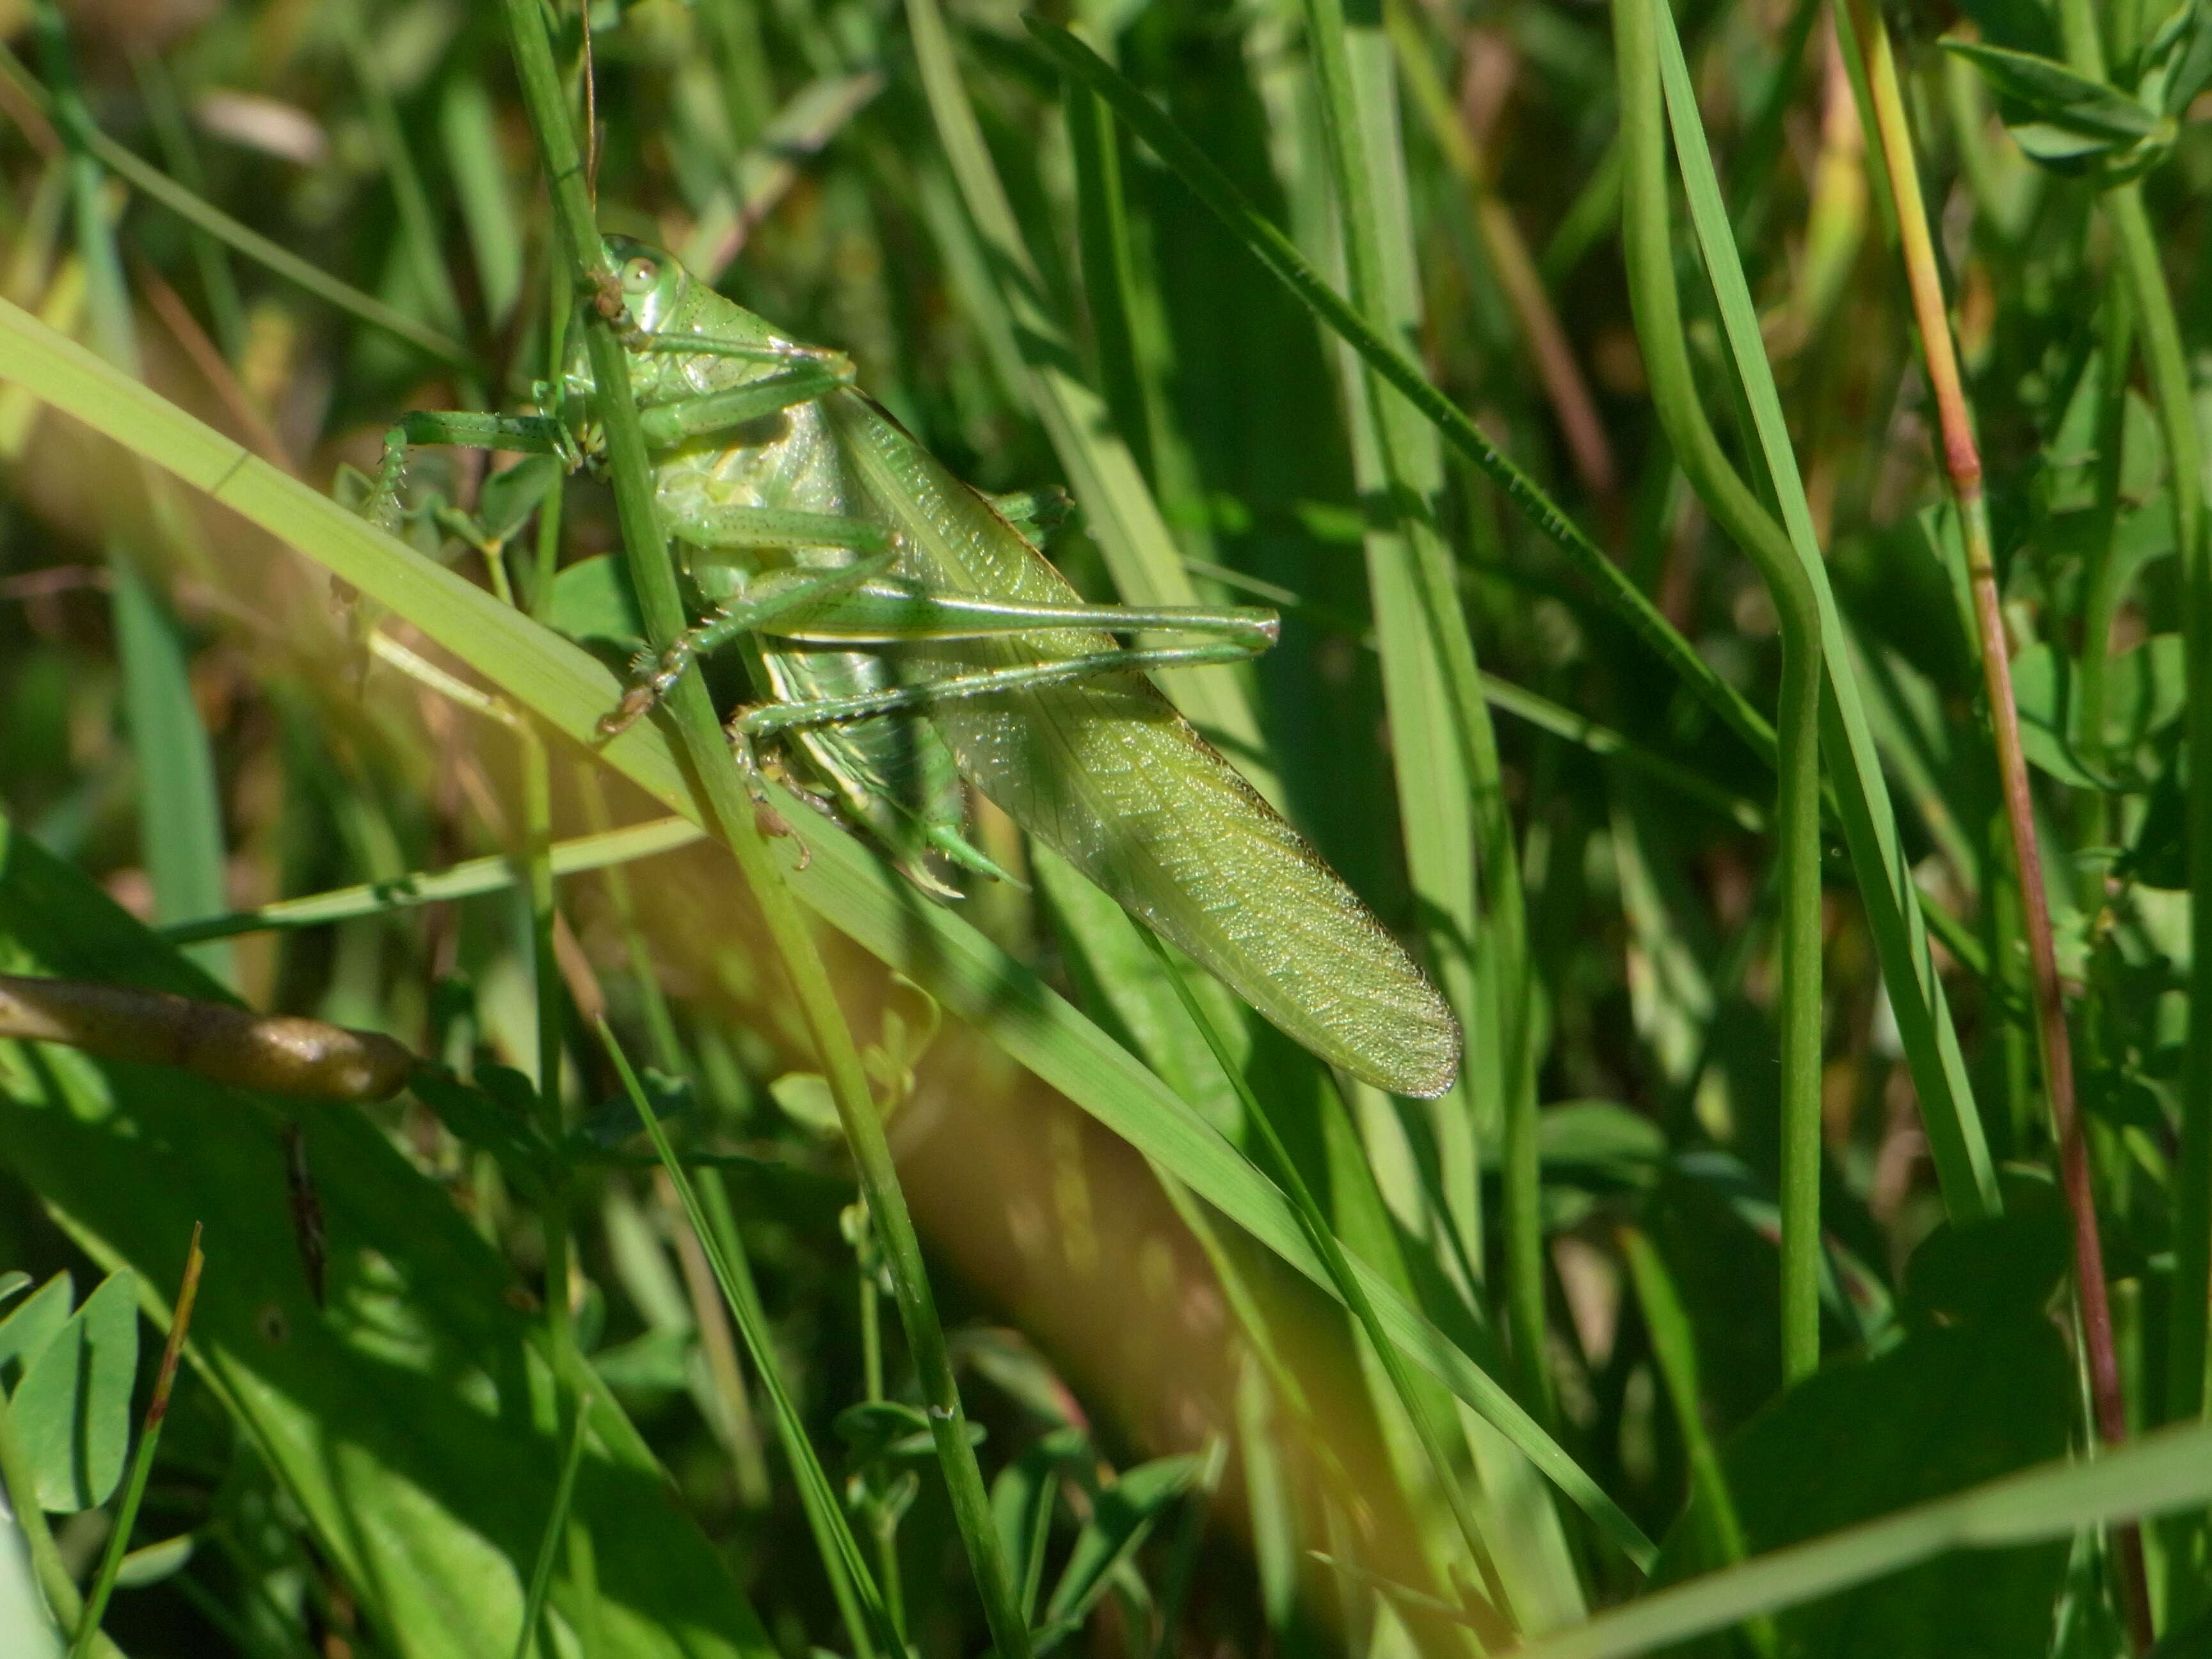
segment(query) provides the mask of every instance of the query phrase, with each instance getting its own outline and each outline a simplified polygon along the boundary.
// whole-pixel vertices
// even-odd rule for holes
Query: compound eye
[[[659,270],[655,262],[642,257],[636,257],[627,261],[622,268],[621,279],[623,289],[627,293],[640,294],[648,290],[656,283]]]

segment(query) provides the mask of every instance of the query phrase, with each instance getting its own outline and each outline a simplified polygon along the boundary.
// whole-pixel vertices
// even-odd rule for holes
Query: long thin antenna
[[[601,133],[596,112],[596,90],[591,15],[592,0],[580,0],[586,149],[586,186],[588,198],[596,214],[596,182],[601,151]]]

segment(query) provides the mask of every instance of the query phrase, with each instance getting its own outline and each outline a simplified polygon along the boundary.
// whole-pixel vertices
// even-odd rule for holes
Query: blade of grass
[[[1393,0],[1384,7],[1388,27],[1411,99],[1436,145],[1469,194],[1493,275],[1510,306],[1583,485],[1609,525],[1620,514],[1618,471],[1608,438],[1571,346],[1517,224],[1492,184],[1492,169],[1443,85],[1419,21],[1402,0]],[[1811,10],[1815,0],[1800,0],[1802,9]]]
[[[757,820],[699,670],[695,665],[676,689],[672,710],[692,772],[757,900],[834,1098],[892,1281],[940,1465],[988,1626],[1003,1659],[1028,1659],[1029,1637],[989,1507],[919,1242],[860,1057],[817,949]],[[617,328],[621,306],[603,301],[612,278],[586,191],[583,165],[536,0],[504,0],[507,32],[554,204],[562,250],[580,294],[592,299],[582,309],[598,411],[604,423],[628,566],[653,648],[661,649],[684,630],[688,621],[654,501],[652,474]]]
[[[773,1500],[773,1485],[725,1306],[703,1245],[690,1229],[687,1218],[677,1248],[711,1383],[721,1403],[738,1501],[750,1509],[765,1510]],[[726,1191],[717,1167],[701,1165],[696,1178],[709,1218],[716,1229],[723,1252],[750,1298],[757,1304],[740,1238],[729,1215]],[[672,1212],[681,1212],[680,1200],[665,1179],[656,1183],[665,1206]],[[682,1075],[678,1060],[662,1060],[660,1068],[669,1075]]]
[[[1613,611],[1691,690],[1765,759],[1775,756],[1773,732],[1583,532],[1401,353],[1372,330],[1284,236],[1189,140],[1138,90],[1063,30],[1031,16],[1024,22],[1054,60],[1092,84],[1151,149],[1270,270],[1443,431],[1451,446],[1493,481],[1537,530],[1555,544]],[[1995,1210],[1996,1187],[1945,998],[1927,945],[1918,894],[1897,840],[1893,811],[1855,687],[1832,650],[1823,653],[1828,696],[1823,699],[1824,741],[1830,754],[1849,761],[1835,771],[1839,815],[1857,868],[1906,1053],[1923,1103],[1948,1202],[1962,1219]],[[1822,568],[1812,571],[1826,638],[1834,609]]]
[[[1256,209],[1230,179],[1138,88],[1067,32],[1031,15],[1024,23],[1056,64],[1093,87],[1152,150],[1273,275],[1441,432],[1451,447],[1499,488],[1533,527],[1555,544],[1605,602],[1701,701],[1763,757],[1774,753],[1772,728],[1706,662],[1587,535],[1396,347],[1320,273],[1283,232]]]
[[[1468,1036],[1462,1079],[1426,1112],[1442,1172],[1444,1223],[1477,1279],[1485,1245],[1478,1139],[1500,1134],[1516,1149],[1520,1115],[1534,1110],[1526,1053],[1525,922],[1511,827],[1498,778],[1495,741],[1437,514],[1446,480],[1435,431],[1346,349],[1338,349],[1356,486],[1363,497],[1386,504],[1363,536],[1406,866],[1429,962]],[[1349,20],[1340,0],[1304,0],[1314,100],[1353,304],[1377,335],[1404,341],[1419,328],[1419,303],[1387,40],[1371,16]],[[1522,1398],[1540,1422],[1551,1425],[1553,1407],[1543,1355],[1540,1257],[1531,1327],[1518,1187],[1508,1173],[1506,1298]],[[1454,1513],[1474,1545],[1463,1501]],[[1486,907],[1478,897],[1478,867],[1487,887]]]
[[[1519,1650],[1519,1659],[1623,1659],[1839,1591],[1957,1549],[1997,1548],[2069,1536],[2077,1530],[2126,1517],[2147,1517],[2212,1499],[2212,1426],[2193,1424],[2154,1433],[2107,1457],[2087,1462],[2059,1462],[1990,1482],[1666,1589]]]
[[[799,1498],[857,1655],[901,1652],[901,1644],[830,1478],[818,1460],[784,1382],[769,1329],[740,1256],[725,1248],[726,1242],[703,1205],[617,1040],[602,1018],[597,1032],[650,1139],[763,1378],[781,1444],[799,1488]]]
[[[447,88],[440,106],[440,133],[481,289],[486,320],[493,329],[503,328],[520,295],[524,275],[523,234],[500,153],[495,108],[480,78],[466,75],[455,77]]]
[[[1482,677],[1483,694],[1491,705],[1598,757],[1615,759],[1754,833],[1763,833],[1770,824],[1767,811],[1757,804],[1715,784],[1698,773],[1559,703],[1486,672]]]
[[[367,43],[362,13],[368,0],[339,0],[334,8],[340,38],[368,118],[368,124],[397,209],[401,238],[413,281],[438,326],[451,337],[459,337],[465,329],[460,306],[440,246],[436,224],[422,181],[378,59]]]
[[[1820,1365],[1821,984],[1819,719],[1823,635],[1817,602],[1806,568],[1785,540],[1770,536],[1747,492],[1741,492],[1698,403],[1675,288],[1667,203],[1661,86],[1669,79],[1671,23],[1662,0],[1616,0],[1614,14],[1625,154],[1624,222],[1632,298],[1656,408],[1680,465],[1720,522],[1755,564],[1773,599],[1782,631],[1782,683],[1777,723],[1780,744],[1777,800],[1781,1171],[1782,1372],[1785,1386],[1811,1374]],[[1692,152],[1702,157],[1702,134],[1686,137],[1678,121],[1674,143],[1695,204],[1705,184],[1718,206],[1708,158],[1701,178]],[[1746,345],[1731,331],[1740,373],[1748,383],[1755,370],[1741,360]],[[1753,347],[1766,367],[1753,322]]]
[[[1662,82],[1692,221],[1784,525],[1780,528],[1748,491],[1731,506],[1731,534],[1755,537],[1773,553],[1792,549],[1817,600],[1826,696],[1821,701],[1822,741],[1828,753],[1842,823],[1921,1106],[1948,1212],[1960,1224],[1995,1212],[2001,1206],[1985,1140],[1927,939],[1921,899],[1899,840],[1895,815],[1844,640],[1844,636],[1750,297],[1670,11],[1655,7]]]
[[[1762,807],[1713,783],[1685,765],[1569,708],[1486,670],[1479,677],[1483,698],[1496,710],[1510,714],[1596,757],[1616,758],[1757,834],[1764,830],[1768,817]],[[1221,567],[1186,561],[1192,568],[1285,611],[1297,611],[1304,619],[1373,648],[1376,641],[1364,618],[1311,603],[1296,591]]]
[[[1617,222],[1622,176],[1622,154],[1617,138],[1603,151],[1585,185],[1564,212],[1539,261],[1540,273],[1549,287],[1555,290],[1563,285],[1591,248],[1602,240]]]
[[[1899,246],[1911,296],[1925,370],[1937,408],[1942,457],[1958,512],[1973,599],[1983,672],[2013,862],[2027,939],[2033,1013],[2063,1193],[2072,1221],[2075,1293],[2093,1404],[2091,1429],[2107,1446],[2124,1443],[2127,1430],[2092,1176],[2076,1095],[2072,1054],[2035,816],[2010,668],[2010,647],[1999,593],[1973,415],[1960,373],[1888,31],[1880,15],[1863,9],[1856,22],[1867,63],[1877,130],[1899,217]],[[2140,1531],[2124,1523],[2112,1539],[2130,1648],[2138,1654],[2154,1640]],[[2094,21],[2076,31],[2092,54],[2097,51]],[[2102,64],[2093,58],[2076,66],[2101,77]],[[2069,15],[2087,13],[2069,0]]]
[[[1138,359],[1133,319],[1133,254],[1121,176],[1121,133],[1109,108],[1088,87],[1072,80],[1066,82],[1064,108],[1075,172],[1079,235],[1084,291],[1102,392],[1112,422],[1139,471],[1149,480],[1155,477],[1142,371]]]
[[[331,306],[388,332],[452,367],[480,373],[467,349],[307,261],[231,217],[93,126],[82,129],[85,145],[100,165],[187,222]],[[53,113],[51,95],[4,46],[0,46],[0,71],[40,113]]]
[[[114,622],[133,758],[137,762],[140,854],[152,882],[157,915],[168,922],[219,914],[228,908],[226,848],[212,750],[191,690],[187,647],[180,629],[120,527],[110,523],[106,537]],[[48,0],[34,9],[40,53],[54,86],[53,111],[69,155],[79,253],[86,269],[94,337],[102,354],[124,374],[142,374],[135,322],[112,223],[102,199],[106,173],[84,142],[91,122],[76,76],[68,31],[58,7]],[[234,969],[228,945],[210,941],[195,947],[195,957],[211,974],[228,982]],[[149,471],[148,495],[152,503],[162,487]]]
[[[1473,1279],[1481,1278],[1486,1230],[1481,1218],[1479,1140],[1493,1135],[1502,1146],[1503,1304],[1520,1397],[1541,1425],[1554,1427],[1558,1413],[1546,1331],[1545,1255],[1540,1213],[1527,917],[1517,844],[1471,634],[1437,516],[1446,477],[1436,429],[1347,346],[1339,347],[1352,416],[1356,482],[1387,503],[1397,533],[1366,536],[1367,561],[1407,859],[1430,954],[1477,1050],[1460,1089],[1436,1103],[1429,1115],[1443,1190],[1437,1223]],[[1421,289],[1390,42],[1378,7],[1336,0],[1304,0],[1320,129],[1353,304],[1381,336],[1408,345],[1421,331]],[[1582,1609],[1581,1589],[1563,1551],[1546,1548],[1548,1516],[1528,1516],[1529,1548],[1504,1585],[1465,1489],[1451,1485],[1444,1492],[1483,1580],[1527,1618],[1534,1607]],[[1479,1477],[1494,1492],[1516,1480],[1486,1468],[1479,1434],[1467,1436]],[[1410,1415],[1427,1410],[1387,1365],[1385,1372]],[[1434,1418],[1415,1417],[1431,1462],[1438,1455]]]
[[[2175,1420],[2206,1414],[2208,1370],[2212,1370],[2212,547],[2207,541],[2203,446],[2187,348],[2161,260],[2161,242],[2146,212],[2140,183],[2130,181],[2107,187],[2100,198],[2126,281],[2146,371],[2165,440],[2183,585],[2185,696],[2186,854],[2191,906],[2190,1012],[2183,1082],[2181,1148],[2174,1184],[2176,1268],[2172,1290],[2166,1413]],[[2069,1],[2060,9],[2069,48],[2076,69],[2104,79],[2096,15]]]
[[[1693,1330],[1662,1256],[1642,1231],[1624,1226],[1617,1236],[1650,1340],[1653,1357],[1663,1381],[1682,1441],[1693,1498],[1703,1505],[1715,1553],[1724,1566],[1744,1560],[1748,1548],[1717,1448],[1706,1426]],[[1770,1620],[1762,1614],[1748,1621],[1753,1643],[1764,1659],[1771,1659],[1777,1650],[1777,1634]]]
[[[579,747],[592,750],[668,808],[699,822],[708,814],[662,730],[643,721],[609,744],[595,740],[598,720],[621,699],[623,683],[595,659],[126,378],[18,307],[0,302],[0,376],[169,471],[410,622]],[[1017,961],[941,906],[916,906],[902,878],[792,796],[771,787],[771,797],[791,821],[806,825],[804,850],[786,839],[767,853],[809,906],[876,957],[914,978],[947,1007],[1116,1134],[1176,1172],[1194,1191],[1317,1284],[1326,1278],[1282,1195],[1145,1068]],[[1395,1294],[1369,1282],[1384,1326],[1413,1358],[1501,1431],[1639,1566],[1655,1557],[1650,1543],[1618,1506],[1475,1363]]]
[[[265,930],[314,927],[416,906],[507,890],[519,880],[514,860],[503,854],[469,860],[442,871],[421,872],[273,902],[252,910],[157,929],[164,938],[178,944]],[[664,817],[643,823],[556,842],[550,850],[550,872],[555,877],[611,868],[696,843],[705,833],[687,817]]]
[[[1229,1443],[1227,1436],[1217,1429],[1208,1438],[1201,1452],[1202,1462],[1169,1549],[1169,1564],[1158,1605],[1158,1633],[1151,1650],[1151,1659],[1174,1659],[1176,1649],[1174,1636],[1180,1626],[1183,1607],[1195,1577],[1207,1513],[1214,1499],[1228,1462]]]
[[[531,723],[519,720],[514,729],[521,770],[522,837],[519,860],[529,908],[530,970],[534,993],[537,1099],[541,1128],[550,1145],[562,1145],[567,1130],[562,1090],[565,992],[556,952],[557,919],[550,859],[551,812],[550,766],[544,738]],[[570,1192],[567,1180],[549,1180],[538,1207],[544,1242],[544,1304],[550,1344],[564,1374],[572,1370],[568,1358],[576,1352],[574,1326],[574,1243],[570,1235]]]
[[[158,55],[139,52],[132,55],[132,68],[150,121],[169,169],[182,187],[204,198],[206,188],[204,175],[168,69]],[[240,361],[247,341],[244,304],[221,242],[199,224],[191,224],[188,233],[203,294],[226,361],[234,368]]]
[[[883,74],[871,70],[853,74],[827,76],[802,88],[765,123],[755,142],[731,166],[731,179],[702,207],[696,227],[678,253],[684,266],[710,283],[718,282],[752,232],[801,178],[800,161],[822,150],[884,89]],[[702,16],[719,18],[735,16],[738,8],[714,7]]]
[[[589,1442],[589,1413],[592,1398],[587,1393],[576,1401],[567,1445],[542,1540],[529,1579],[513,1659],[529,1659],[536,1640],[556,1555],[566,1531],[577,1474]]]

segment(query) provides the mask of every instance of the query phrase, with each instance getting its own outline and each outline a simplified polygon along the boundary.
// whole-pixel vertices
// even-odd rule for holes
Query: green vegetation
[[[359,0],[137,11],[31,0],[0,81],[0,1652],[253,1659],[1256,1653],[2109,1655],[2193,1650],[2212,1623],[2212,563],[2205,510],[2212,0],[1978,0],[1943,34],[1865,5],[1172,0],[1048,15],[942,0]],[[1435,1087],[1449,1023],[1390,940],[1339,969],[1300,922],[1339,890],[1312,866],[1225,918],[1184,859],[1274,832],[1212,750],[1300,830],[1424,968],[1467,1037],[1456,1082]],[[869,719],[809,743],[783,706],[745,716],[761,766],[738,765],[722,726],[775,675]],[[699,548],[708,518],[757,562],[797,544],[858,571],[744,590]],[[702,616],[742,599],[768,627],[673,657],[651,717],[624,687]],[[791,650],[776,625],[905,650],[904,690]],[[779,468],[741,505],[684,491],[730,451]],[[1096,676],[1140,663],[1212,749]],[[692,273],[676,351],[645,243]],[[866,480],[835,501],[777,495],[824,466]],[[1024,676],[1015,693],[946,702],[946,678]],[[902,745],[925,799],[892,805]]]

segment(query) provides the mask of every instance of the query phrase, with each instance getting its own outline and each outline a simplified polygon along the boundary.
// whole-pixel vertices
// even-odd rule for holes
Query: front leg
[[[417,447],[444,446],[555,455],[572,471],[582,459],[575,441],[558,418],[550,416],[510,416],[461,411],[424,411],[407,414],[386,434],[382,458],[369,495],[360,511],[386,533],[397,533],[402,516],[398,501],[410,451]]]
[[[847,566],[827,571],[787,572],[758,585],[755,592],[724,606],[714,617],[684,631],[663,649],[650,672],[629,688],[618,707],[599,722],[598,734],[604,741],[621,733],[667,696],[691,664],[744,633],[761,629],[789,611],[811,605],[887,572],[898,556],[882,532],[860,525],[878,550]],[[825,539],[837,527],[855,526],[857,522],[799,514],[770,514],[762,511],[774,524],[804,521],[808,545],[836,544]],[[719,509],[725,514],[749,509]]]

